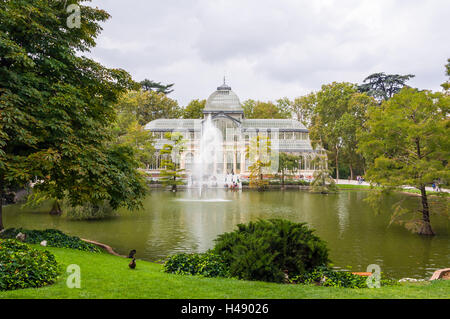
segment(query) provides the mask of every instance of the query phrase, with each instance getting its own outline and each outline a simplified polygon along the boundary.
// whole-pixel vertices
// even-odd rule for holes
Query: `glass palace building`
[[[246,119],[242,106],[238,97],[225,82],[210,95],[203,111],[204,119],[159,119],[152,121],[145,126],[146,130],[150,131],[155,141],[155,150],[160,151],[164,145],[173,143],[166,137],[168,132],[178,132],[184,135],[183,149],[178,159],[180,167],[189,174],[197,160],[205,139],[210,138],[211,132],[205,132],[205,123],[210,120],[220,133],[221,144],[219,147],[222,151],[219,159],[214,159],[214,166],[218,174],[228,175],[229,174],[238,175],[244,178],[249,176],[249,166],[252,165],[250,157],[245,155],[249,152],[249,145],[257,134],[269,142],[271,154],[276,154],[282,152],[294,154],[300,157],[299,167],[295,173],[295,177],[310,179],[315,171],[323,161],[314,160],[320,157],[327,158],[322,148],[313,149],[309,137],[309,133],[305,126],[297,120],[289,119]],[[161,155],[156,155],[155,162],[147,169],[153,177],[157,178],[161,169]],[[272,170],[271,175],[277,172]]]

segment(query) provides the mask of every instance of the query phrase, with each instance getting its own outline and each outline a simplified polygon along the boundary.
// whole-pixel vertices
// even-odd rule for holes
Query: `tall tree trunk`
[[[282,170],[282,189],[286,188],[285,187],[285,177],[284,170]]]
[[[429,212],[429,209],[425,185],[421,185],[420,189],[421,193],[422,209],[422,219],[420,228],[418,232],[418,234],[423,235],[434,235],[434,233],[431,227]]]
[[[174,183],[172,185],[172,192],[176,192],[177,190],[176,180],[176,176],[174,176],[173,179]]]
[[[353,168],[351,164],[349,165],[350,173],[350,177],[352,181],[354,179]]]
[[[58,216],[62,214],[61,205],[60,207],[59,201],[60,200],[56,199],[53,204],[52,207],[52,208],[49,214],[52,215],[56,215]]]
[[[336,156],[335,160],[336,168],[336,180],[338,183],[339,177],[339,163],[338,165],[339,151],[337,147],[336,148]]]
[[[421,193],[422,209],[422,219],[418,234],[423,235],[434,235],[434,233],[431,227],[429,212],[429,208],[428,203],[426,191],[426,185],[421,183],[420,188]],[[421,152],[420,139],[418,136],[416,139],[417,154],[419,161],[422,157]]]

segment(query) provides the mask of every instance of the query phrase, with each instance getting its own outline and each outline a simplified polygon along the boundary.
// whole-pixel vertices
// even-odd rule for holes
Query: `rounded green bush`
[[[5,239],[0,239],[0,290],[10,290],[28,288],[37,288],[54,282],[59,274],[58,265],[56,261],[55,256],[48,251],[42,251],[32,248],[26,244],[21,243],[15,240]]]
[[[217,239],[213,252],[221,256],[229,268],[231,276],[249,280],[256,280],[272,282],[287,282],[291,278],[308,272],[319,266],[326,266],[329,262],[327,244],[312,232],[315,232],[308,228],[305,223],[296,223],[279,219],[263,220],[239,225],[236,231],[220,235]]]

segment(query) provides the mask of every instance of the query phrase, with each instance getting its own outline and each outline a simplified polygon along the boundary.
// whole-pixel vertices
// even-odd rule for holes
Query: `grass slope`
[[[71,264],[78,264],[81,269],[81,289],[70,289],[66,287],[66,281],[68,274],[63,273],[55,284],[41,288],[0,292],[0,299],[11,298],[42,298],[63,299],[103,298],[107,299],[116,298],[143,298],[182,299],[186,298],[195,299],[235,298],[252,299],[266,298],[270,299],[323,298],[450,298],[450,281],[439,281],[431,283],[413,284],[375,289],[352,289],[297,285],[289,285],[244,281],[232,279],[202,278],[190,276],[182,276],[162,273],[162,265],[138,260],[136,271],[128,268],[129,259],[114,256],[104,253],[98,254],[62,248],[46,248],[54,253],[58,261],[64,269]]]

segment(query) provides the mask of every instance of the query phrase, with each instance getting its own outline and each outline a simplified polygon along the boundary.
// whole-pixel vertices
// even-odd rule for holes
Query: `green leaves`
[[[14,240],[9,240],[0,239],[0,290],[8,290],[30,288],[37,288],[54,282],[60,272],[54,255],[47,251],[42,251],[34,249],[27,245]]]
[[[183,118],[186,119],[202,119],[203,117],[203,108],[204,110],[206,104],[206,100],[201,100],[195,99],[197,100],[192,100],[183,110]]]
[[[304,113],[310,123],[310,137],[313,145],[321,145],[328,153],[329,157],[338,172],[340,162],[348,165],[352,173],[355,168],[361,169],[364,163],[363,159],[357,151],[357,132],[363,127],[366,117],[366,110],[371,106],[376,105],[376,101],[370,97],[357,91],[356,85],[344,82],[340,83],[334,82],[327,85],[323,85],[321,90],[313,96],[308,97]]]
[[[179,106],[177,101],[169,98],[163,93],[159,93],[154,91],[132,90],[122,96],[117,105],[117,109],[119,110],[119,114],[132,114],[139,123],[141,125],[145,125],[151,121],[161,118],[178,118],[182,115],[182,111]]]
[[[185,183],[179,178],[183,177],[181,173],[185,170],[180,168],[179,167],[179,157],[183,151],[185,142],[181,133],[177,132],[173,133],[166,133],[165,138],[171,140],[171,144],[165,144],[159,153],[162,155],[161,167],[164,168],[160,171],[161,181],[164,186],[171,186],[172,190],[176,192],[177,185],[181,185]]]
[[[325,243],[318,237],[303,223],[295,223],[285,220],[274,219],[270,220],[262,220],[245,224],[239,224],[236,231],[218,236],[213,252],[222,256],[226,264],[230,266],[231,275],[242,279],[267,281],[272,282],[284,282],[286,273],[290,277],[295,276],[321,265],[325,265],[329,262],[328,257],[328,250]]]
[[[430,184],[437,178],[447,179],[450,175],[445,161],[450,155],[450,144],[447,111],[443,112],[444,107],[448,108],[450,100],[440,93],[420,92],[413,89],[405,88],[393,98],[387,102],[383,103],[381,107],[373,107],[368,111],[367,132],[360,134],[360,149],[367,158],[374,159],[367,174],[372,181],[381,183],[385,185],[398,186],[406,184],[417,187],[426,184]]]
[[[399,188],[405,185],[413,186],[421,191],[422,201],[422,218],[424,222],[429,224],[429,210],[425,187],[437,180],[444,182],[450,180],[450,171],[448,167],[448,158],[450,158],[450,130],[448,116],[450,101],[449,97],[441,93],[435,93],[408,88],[403,88],[398,94],[378,107],[369,108],[365,130],[360,133],[360,144],[359,149],[368,160],[369,168],[365,177],[372,182],[392,188]],[[396,209],[398,213],[394,214],[394,219],[398,219],[399,215],[404,215],[404,210]],[[425,232],[432,233],[431,228]],[[412,229],[418,227],[408,227]]]
[[[11,228],[6,230],[1,234],[0,238],[11,239],[15,239],[18,233],[26,234],[26,243],[33,244],[40,244],[43,240],[47,241],[47,245],[51,247],[69,248],[83,251],[96,252],[101,252],[101,249],[94,245],[83,241],[79,238],[74,236],[69,236],[58,230],[53,229],[41,230],[35,230],[17,229]]]
[[[287,98],[276,100],[276,103],[270,102],[265,102],[250,100],[245,101],[243,104],[244,113],[246,118],[251,119],[270,119],[274,118],[279,119],[286,119],[291,117],[291,102]]]
[[[73,206],[91,203],[95,205],[106,200],[116,209],[120,206],[135,207],[145,190],[144,178],[137,171],[138,165],[130,147],[116,148],[110,146],[111,136],[109,128],[116,118],[115,106],[120,96],[128,90],[138,87],[125,70],[105,68],[98,63],[78,54],[87,51],[95,45],[95,39],[101,30],[100,23],[110,17],[106,12],[97,8],[81,5],[82,1],[72,1],[80,5],[82,17],[81,28],[68,28],[66,24],[67,14],[61,1],[32,0],[0,1],[0,110],[0,175],[7,183],[6,187],[13,185],[23,186],[35,178],[41,181],[37,187],[51,197],[61,199],[66,195]]]
[[[163,264],[164,272],[182,275],[192,275],[208,277],[229,277],[229,270],[227,266],[219,255],[208,252],[207,253],[197,254],[187,254],[183,253],[172,256]]]
[[[390,75],[386,75],[384,72],[371,74],[364,80],[364,84],[360,85],[358,89],[362,92],[364,92],[373,97],[379,101],[386,101],[391,98],[397,93],[404,87],[406,86],[406,82],[415,76],[411,74],[405,75],[400,75],[396,74]]]

